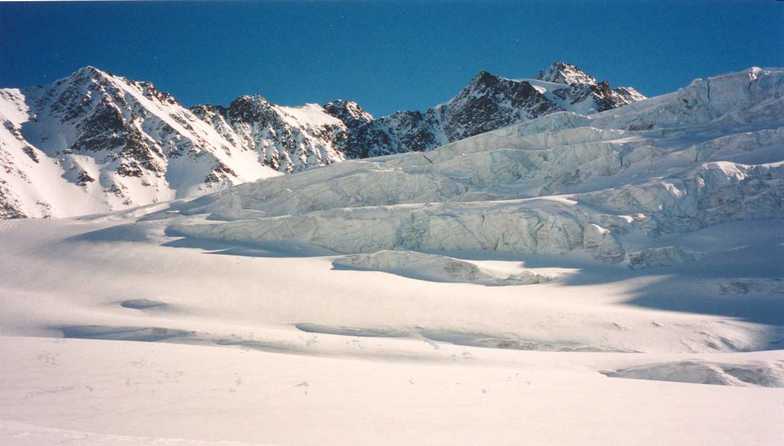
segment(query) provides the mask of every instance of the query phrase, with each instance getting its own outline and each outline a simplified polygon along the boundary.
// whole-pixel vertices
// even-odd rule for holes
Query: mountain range
[[[421,111],[403,111],[376,119],[355,101],[343,100],[293,107],[274,104],[261,96],[240,96],[228,105],[202,105],[187,107],[149,82],[131,80],[90,66],[81,68],[69,76],[46,86],[0,89],[0,218],[41,217],[63,217],[110,211],[193,196],[276,175],[291,173],[350,159],[432,149],[451,142],[562,110],[586,115],[604,111],[646,99],[632,87],[612,88],[571,64],[556,62],[532,79],[511,80],[481,70],[451,101]]]

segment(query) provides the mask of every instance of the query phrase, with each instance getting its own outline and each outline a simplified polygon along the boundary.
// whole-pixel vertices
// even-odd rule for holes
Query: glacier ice
[[[784,100],[784,70],[753,69],[695,82],[681,91],[589,116],[563,111],[451,143],[431,152],[417,152],[346,162],[293,175],[244,184],[178,206],[181,215],[207,214],[213,222],[175,221],[169,229],[176,234],[235,242],[297,241],[343,253],[372,253],[383,250],[407,250],[439,252],[482,251],[548,255],[585,254],[605,263],[632,262],[633,266],[671,264],[688,259],[685,253],[663,249],[646,251],[629,240],[690,231],[734,220],[778,218],[784,216]],[[765,105],[772,114],[759,112],[761,103]],[[633,126],[644,121],[654,125]]]
[[[501,274],[481,268],[473,263],[445,256],[409,251],[382,250],[374,253],[366,254],[355,254],[336,258],[332,263],[336,268],[381,271],[419,279],[440,282],[464,282],[495,286],[533,284],[545,282],[550,280],[545,276],[526,271],[515,274]]]

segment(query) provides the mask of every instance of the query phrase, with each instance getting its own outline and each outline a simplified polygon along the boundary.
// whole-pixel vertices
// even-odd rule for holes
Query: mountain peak
[[[106,71],[100,69],[94,66],[88,65],[80,68],[73,72],[68,78],[73,79],[99,79],[112,77],[112,74]]]
[[[490,87],[497,84],[501,78],[485,70],[481,70],[473,77],[468,86],[479,86]]]
[[[366,123],[370,122],[374,119],[372,115],[361,107],[356,101],[341,99],[337,99],[323,105],[324,110],[329,114],[339,119],[350,126],[361,123]]]
[[[555,61],[547,69],[540,71],[537,77],[539,79],[545,81],[570,85],[597,85],[597,80],[575,65],[561,61]]]
[[[243,95],[238,97],[230,103],[227,110],[229,115],[245,122],[265,122],[270,119],[272,104],[264,97],[260,95]]]
[[[76,70],[76,73],[83,74],[107,74],[104,71],[94,66],[90,65],[86,65]]]
[[[248,103],[257,102],[263,103],[264,102],[269,102],[264,96],[257,94],[253,94],[255,95],[241,95],[236,98],[235,98],[233,102],[244,102]]]

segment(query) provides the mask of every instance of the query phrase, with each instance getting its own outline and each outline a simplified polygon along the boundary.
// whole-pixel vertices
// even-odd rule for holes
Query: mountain
[[[569,111],[586,114],[607,110],[645,99],[643,95],[630,87],[610,88],[606,82],[600,82],[573,65],[560,62],[555,62],[535,79],[511,80],[481,70],[453,99],[425,111],[412,111],[400,112],[368,122],[354,131],[345,150],[349,157],[360,158],[412,151],[422,151],[429,150],[444,144],[558,111]]]
[[[244,150],[226,139],[214,128],[182,106],[169,94],[159,91],[150,83],[130,80],[90,67],[85,67],[51,85],[24,89],[1,89],[0,97],[0,218],[66,216],[108,211],[191,196],[239,183],[276,175],[254,151]]]
[[[557,111],[573,111],[584,114],[607,110],[646,98],[631,87],[610,88],[606,82],[600,82],[573,65],[557,61],[535,79],[510,80],[482,71],[449,102],[423,111],[406,111],[375,119],[354,101],[338,100],[322,105],[310,104],[297,108],[274,105],[263,97],[241,96],[227,107],[204,105],[192,107],[194,113],[212,125],[228,140],[246,149],[262,151],[266,164],[284,173],[294,172],[351,158],[363,158],[401,152],[429,150],[449,142]]]
[[[0,89],[0,218],[27,217],[62,217],[120,209],[193,196],[281,173],[292,173],[345,160],[393,153],[430,150],[446,143],[565,109],[585,114],[613,108],[645,98],[629,87],[613,89],[569,64],[555,63],[536,79],[510,80],[481,71],[457,96],[446,103],[421,112],[401,112],[375,119],[355,102],[346,100],[292,107],[277,105],[260,96],[240,96],[228,105],[197,105],[188,109],[150,83],[131,80],[88,66],[50,85],[21,89]]]
[[[784,69],[755,69],[699,80],[676,92],[589,115],[561,111],[456,141],[425,154],[415,153],[351,161],[290,176],[239,185],[227,191],[175,206],[184,215],[205,214],[224,223],[203,224],[199,221],[173,220],[169,234],[234,243],[286,243],[308,244],[340,253],[371,253],[383,250],[407,250],[431,252],[499,252],[517,255],[586,256],[605,263],[622,263],[637,268],[696,262],[714,252],[690,249],[689,234],[718,225],[782,217],[784,208]],[[581,100],[599,104],[614,97],[600,97],[601,86]]]

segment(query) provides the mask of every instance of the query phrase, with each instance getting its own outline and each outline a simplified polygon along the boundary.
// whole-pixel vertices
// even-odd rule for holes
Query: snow
[[[4,439],[9,446],[34,446],[72,443],[87,446],[120,446],[124,445],[131,446],[251,446],[251,444],[231,441],[213,441],[191,440],[179,438],[166,438],[144,437],[129,435],[117,435],[50,428],[34,425],[5,420],[0,420],[0,438]],[[252,444],[256,446],[260,446],[259,442]]]
[[[86,444],[399,444],[403,443],[458,444],[519,444],[520,437],[537,444],[679,443],[683,438],[715,444],[776,444],[784,434],[776,418],[784,398],[782,390],[771,387],[784,354],[771,343],[781,336],[772,325],[705,310],[667,311],[655,304],[632,306],[629,300],[666,295],[688,289],[687,303],[708,299],[721,309],[723,300],[762,305],[749,294],[716,298],[712,291],[727,280],[684,276],[673,283],[666,277],[584,265],[562,269],[562,278],[543,284],[495,287],[416,280],[390,274],[332,269],[333,257],[296,257],[229,245],[187,245],[162,235],[163,221],[132,223],[137,217],[115,215],[110,219],[4,222],[0,237],[7,255],[1,258],[0,337],[0,439],[8,445],[53,444],[68,440]],[[696,370],[718,368],[725,386],[694,384]],[[765,312],[781,316],[781,299],[765,301]],[[633,371],[653,365],[674,364],[667,373]],[[645,376],[646,380],[610,378],[605,375]],[[631,412],[630,401],[646,401]]]
[[[57,163],[40,150],[27,145],[13,134],[13,130],[4,125],[0,129],[0,161],[5,166],[4,175],[0,182],[0,194],[10,198],[11,203],[17,203],[29,217],[43,217],[74,214],[85,214],[108,208],[101,197],[87,193],[81,188],[65,179],[64,163]],[[25,152],[26,146],[35,159]]]
[[[289,122],[293,126],[300,126],[302,125],[314,127],[328,125],[341,126],[345,125],[340,120],[326,113],[321,105],[317,104],[306,104],[301,107],[274,106]]]
[[[495,444],[664,444],[769,445],[784,442],[780,413],[784,400],[784,235],[782,135],[781,69],[755,69],[694,83],[700,92],[711,85],[710,97],[688,90],[591,116],[562,112],[451,143],[433,151],[347,162],[237,186],[205,196],[72,219],[0,220],[0,443],[14,445],[63,443],[212,445],[217,444]],[[20,147],[4,147],[15,163],[34,162]],[[76,156],[70,160],[91,172],[100,167]],[[736,108],[723,95],[737,97]]]

